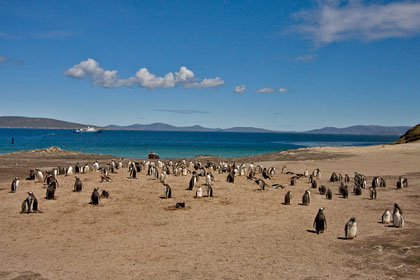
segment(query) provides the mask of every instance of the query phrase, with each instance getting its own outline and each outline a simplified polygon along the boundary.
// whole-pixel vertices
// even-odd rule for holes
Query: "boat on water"
[[[88,128],[83,128],[77,129],[73,132],[75,133],[99,133],[103,132],[99,129],[95,129],[94,127],[86,127]]]

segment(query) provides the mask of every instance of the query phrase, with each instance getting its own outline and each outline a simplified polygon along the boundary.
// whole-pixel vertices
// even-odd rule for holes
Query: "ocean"
[[[0,154],[8,153],[17,151],[47,148],[51,146],[57,146],[63,149],[81,152],[137,158],[146,158],[149,152],[158,153],[161,158],[187,158],[199,155],[211,155],[227,157],[240,157],[273,152],[304,147],[321,146],[360,146],[393,143],[399,136],[369,135],[336,135],[293,133],[243,133],[221,132],[181,132],[147,131],[109,131],[105,130],[100,133],[85,134],[75,133],[71,130],[45,129],[0,129]],[[10,144],[14,137],[14,145]]]

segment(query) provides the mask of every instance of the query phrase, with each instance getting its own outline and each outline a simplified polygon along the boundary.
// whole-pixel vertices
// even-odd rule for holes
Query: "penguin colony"
[[[311,190],[325,196],[325,200],[332,200],[334,195],[345,199],[349,198],[349,185],[353,180],[352,193],[356,196],[360,196],[368,184],[366,176],[355,172],[353,179],[347,174],[343,174],[333,172],[329,178],[330,183],[338,183],[338,194],[334,194],[331,188],[320,184],[321,178],[321,170],[317,168],[310,174],[307,168],[302,174],[286,171],[286,167],[282,168],[281,173],[290,175],[290,183],[288,187],[277,183],[269,184],[265,181],[271,181],[276,174],[275,167],[265,167],[253,163],[247,164],[240,164],[223,162],[215,163],[208,160],[205,165],[199,161],[195,162],[183,160],[176,162],[170,161],[166,162],[158,161],[128,162],[128,179],[137,179],[137,174],[145,170],[146,174],[162,184],[163,194],[160,198],[169,199],[173,198],[171,186],[167,183],[168,176],[191,176],[186,191],[192,191],[196,199],[213,198],[214,171],[220,174],[226,174],[226,182],[235,184],[235,177],[243,176],[252,181],[258,186],[255,190],[263,192],[270,188],[275,189],[293,188],[301,178],[307,178],[310,188],[304,191],[300,205],[310,206],[311,200]],[[24,180],[33,180],[44,183],[46,190],[45,200],[56,199],[55,193],[59,188],[58,176],[69,176],[76,175],[73,190],[75,192],[83,192],[84,188],[82,180],[78,175],[90,172],[96,172],[100,174],[100,182],[107,182],[112,181],[111,176],[123,168],[123,162],[114,160],[101,167],[97,160],[90,165],[77,163],[76,165],[65,168],[58,167],[44,172],[38,168],[29,171],[29,176]],[[387,208],[382,215],[381,220],[382,224],[399,228],[404,227],[403,212],[399,205],[395,202],[392,214]],[[40,213],[38,200],[32,192],[28,192],[21,206],[21,213]],[[313,225],[316,233],[320,234],[327,230],[327,210],[321,207],[316,214]],[[344,233],[345,239],[353,239],[357,237],[358,233],[356,218],[352,216],[344,226]],[[376,199],[378,189],[387,187],[385,179],[376,175],[371,182],[369,197],[371,201]],[[99,188],[95,186],[90,196],[89,204],[98,206],[103,198],[108,199],[111,195],[103,188],[100,194]],[[395,185],[396,189],[403,189],[408,187],[408,179],[400,176]],[[19,193],[19,176],[12,180],[10,193]],[[292,205],[292,190],[287,190],[284,200],[283,205]],[[185,202],[175,202],[175,208],[185,208]]]

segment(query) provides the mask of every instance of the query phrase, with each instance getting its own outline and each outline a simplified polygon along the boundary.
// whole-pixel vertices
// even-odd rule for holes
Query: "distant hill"
[[[259,128],[249,127],[235,127],[226,129],[214,128],[216,129],[210,128],[206,128],[198,125],[192,126],[187,126],[181,127],[170,125],[163,123],[153,123],[147,125],[139,124],[135,124],[127,126],[110,125],[105,127],[105,129],[116,130],[131,130],[154,131],[187,131],[210,132],[276,132],[274,131]]]
[[[58,120],[46,118],[33,118],[29,117],[11,116],[0,116],[0,128],[34,128],[57,129],[75,129],[88,126],[89,125],[83,124],[75,123]],[[99,126],[91,126],[97,128]]]
[[[323,134],[341,134],[364,135],[401,135],[407,131],[411,127],[407,126],[389,126],[367,125],[354,125],[356,126],[344,127],[346,128],[326,127],[321,129],[311,130],[306,133]]]
[[[411,128],[403,135],[396,141],[396,143],[401,144],[403,143],[418,142],[420,141],[420,124],[417,125]]]

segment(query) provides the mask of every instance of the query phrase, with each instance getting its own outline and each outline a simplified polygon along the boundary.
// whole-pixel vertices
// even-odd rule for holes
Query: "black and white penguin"
[[[66,175],[64,176],[69,176],[73,174],[73,168],[74,167],[70,166],[66,169]]]
[[[54,198],[56,187],[56,185],[54,184],[49,184],[46,191],[46,195],[45,198],[51,200],[49,199],[54,199],[55,197]]]
[[[44,181],[44,177],[42,171],[40,169],[36,168],[36,172],[35,172],[37,180],[40,182],[43,182]]]
[[[80,173],[80,170],[81,168],[79,163],[76,163],[74,170],[75,170],[75,173]]]
[[[226,181],[230,183],[234,183],[234,176],[232,172],[228,173],[228,175]]]
[[[28,192],[28,197],[23,201],[22,206],[21,213],[26,213],[28,214],[32,212],[39,212],[38,206],[38,202],[36,198],[32,192]]]
[[[291,179],[290,184],[291,186],[295,186],[296,184],[296,179],[297,179],[294,175]]]
[[[317,182],[314,178],[311,185],[312,188],[317,189],[318,187],[318,186]]]
[[[377,195],[377,191],[376,188],[372,187],[370,189],[370,199],[372,200],[376,200]]]
[[[284,204],[286,205],[290,205],[291,203],[292,196],[291,195],[291,191],[288,191],[285,196]]]
[[[305,205],[306,206],[310,204],[310,191],[308,190],[306,190],[302,197],[302,205]]]
[[[393,226],[396,227],[403,227],[404,225],[404,219],[402,215],[402,212],[400,208],[397,203],[394,204],[393,221]]]
[[[36,177],[35,172],[34,170],[30,170],[29,175],[29,177],[24,180],[35,180]]]
[[[391,215],[389,210],[387,208],[384,213],[382,215],[382,223],[387,225],[388,224],[392,223],[391,222]]]
[[[202,198],[203,196],[203,191],[201,186],[199,186],[198,189],[197,189],[194,197],[197,198]]]
[[[189,188],[188,186],[187,190],[193,190],[193,189],[195,186],[197,182],[197,177],[195,173],[196,172],[194,172],[189,182]]]
[[[83,184],[81,180],[78,176],[75,177],[74,192],[79,192],[83,190]]]
[[[357,228],[356,219],[353,217],[346,223],[345,228],[345,238],[348,239],[353,239],[356,237],[357,237],[358,230]]]
[[[332,192],[330,188],[329,187],[326,193],[326,198],[329,200],[331,200],[333,196]]]
[[[263,178],[266,179],[271,179],[267,172],[267,170],[268,169],[264,168],[262,174]]]
[[[321,195],[325,195],[327,191],[327,188],[323,185],[321,185],[318,189],[318,190]]]
[[[98,190],[98,188],[94,188],[94,189],[91,195],[91,199],[90,204],[97,205],[99,204],[100,200],[100,196]]]
[[[345,185],[342,191],[342,194],[343,198],[348,198],[349,193],[348,188],[348,187],[349,186]]]
[[[317,233],[317,234],[322,233],[327,229],[327,223],[326,218],[323,211],[323,208],[319,208],[319,210],[315,218],[313,226],[315,229]]]
[[[19,184],[19,177],[15,177],[11,184],[11,192],[16,192],[17,189]]]
[[[254,181],[259,185],[259,190],[265,190],[265,188],[267,185],[262,179],[258,179]]]
[[[171,193],[172,193],[170,185],[165,183],[163,186],[164,186],[164,190],[165,198],[167,199],[171,198]]]
[[[213,189],[211,185],[212,184],[206,184],[206,187],[207,197],[213,197]]]
[[[355,195],[360,196],[358,195],[362,195],[362,188],[360,186],[356,186],[354,190]]]

